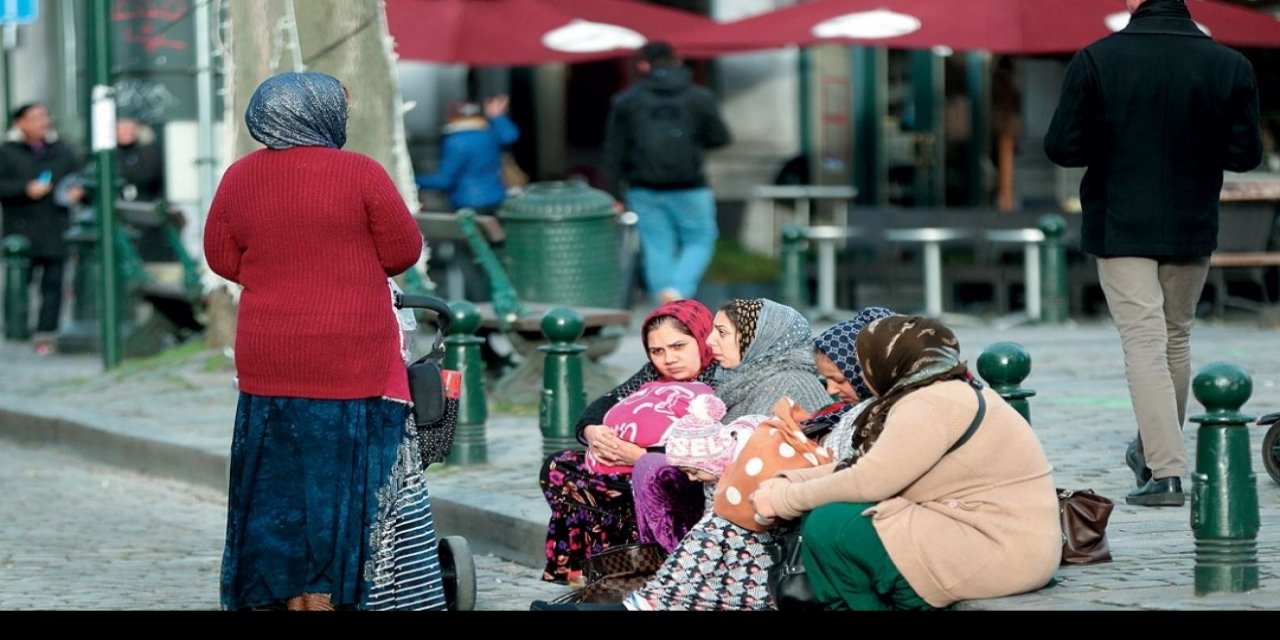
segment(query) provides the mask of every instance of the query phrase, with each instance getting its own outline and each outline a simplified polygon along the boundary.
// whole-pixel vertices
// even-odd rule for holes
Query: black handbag
[[[766,581],[767,587],[774,600],[774,607],[781,611],[796,611],[821,610],[824,606],[815,599],[801,556],[802,535],[799,523],[772,531],[772,542],[765,547],[773,562],[767,572]]]
[[[815,599],[801,556],[802,537],[800,522],[794,522],[772,531],[772,541],[764,546],[773,561],[766,574],[766,585],[774,601],[775,609],[782,611],[822,610],[825,605]],[[985,416],[986,404],[981,391],[981,383],[971,382],[971,386],[977,396],[978,407],[974,417],[967,429],[943,455],[951,453],[968,441],[976,431]]]
[[[436,315],[437,332],[429,352],[407,365],[408,384],[413,405],[413,415],[424,468],[430,464],[444,462],[452,449],[456,425],[460,390],[460,373],[443,368],[444,349],[443,340],[451,320],[450,310],[446,302],[434,297],[422,295],[398,294],[395,300],[396,308],[419,308],[433,311]]]

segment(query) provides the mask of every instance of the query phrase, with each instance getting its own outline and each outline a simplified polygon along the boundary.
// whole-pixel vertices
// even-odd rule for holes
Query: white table
[[[795,201],[794,218],[789,222],[808,228],[813,222],[814,204],[821,201],[832,201],[835,205],[832,219],[824,223],[837,227],[848,226],[849,208],[857,193],[856,187],[842,185],[761,185],[753,188],[752,195],[755,199],[770,200],[769,221],[765,231],[773,238],[778,238],[782,225],[778,213],[778,201]]]
[[[927,227],[907,229],[888,229],[884,234],[888,241],[900,243],[920,243],[923,248],[923,268],[925,307],[922,315],[942,319],[946,316],[956,316],[957,320],[963,317],[944,313],[942,282],[941,243],[971,238],[971,231],[964,229]]]
[[[1033,228],[1024,228],[1020,229],[994,230],[986,232],[985,236],[988,241],[996,243],[1022,243],[1024,253],[1024,277],[1025,307],[1023,312],[1010,314],[997,321],[997,325],[1005,328],[1021,324],[1040,321],[1042,316],[1041,291],[1040,248],[1045,238],[1044,234],[1041,230]]]
[[[836,246],[838,242],[863,235],[862,229],[839,226],[801,226],[802,236],[815,247],[817,255],[817,303],[811,314],[811,319],[833,319],[836,315]]]

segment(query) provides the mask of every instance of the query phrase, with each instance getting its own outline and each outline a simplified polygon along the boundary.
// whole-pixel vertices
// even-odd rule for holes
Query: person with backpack
[[[718,235],[715,201],[704,174],[705,151],[729,145],[732,137],[711,91],[693,83],[691,74],[669,43],[654,40],[639,50],[634,65],[641,78],[636,84],[614,97],[607,125],[604,146],[605,164],[612,193],[637,214],[646,289],[660,304],[693,296],[712,257]]]

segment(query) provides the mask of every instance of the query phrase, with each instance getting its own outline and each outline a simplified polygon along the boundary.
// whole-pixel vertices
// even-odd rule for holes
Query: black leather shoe
[[[1128,466],[1134,474],[1136,482],[1136,486],[1140,488],[1144,486],[1151,478],[1152,473],[1149,467],[1145,466],[1145,461],[1137,449],[1137,440],[1131,441],[1126,451],[1125,459]]]
[[[1180,477],[1174,476],[1163,478],[1153,478],[1141,487],[1126,496],[1126,504],[1144,506],[1182,506],[1186,500],[1182,489]]]
[[[627,611],[626,607],[619,603],[592,603],[570,602],[550,602],[543,600],[534,600],[530,606],[530,611]]]

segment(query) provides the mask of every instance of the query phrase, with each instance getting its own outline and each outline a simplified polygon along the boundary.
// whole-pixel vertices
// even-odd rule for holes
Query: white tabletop
[[[926,227],[924,228],[900,229],[889,229],[884,232],[885,237],[890,241],[899,242],[944,242],[972,237],[971,231],[965,229]]]
[[[986,232],[985,236],[988,241],[995,242],[1032,243],[1043,242],[1045,238],[1044,234],[1041,230],[1033,228],[1023,228],[1021,229],[1013,229],[991,230]]]

